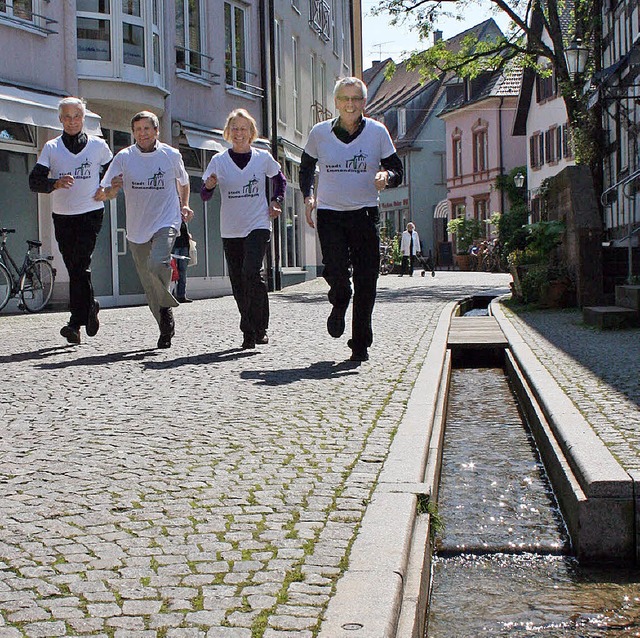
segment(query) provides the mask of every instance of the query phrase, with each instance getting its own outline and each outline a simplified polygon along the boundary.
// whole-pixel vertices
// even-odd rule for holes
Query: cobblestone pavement
[[[577,407],[626,471],[640,471],[640,329],[600,331],[584,324],[580,310],[518,312],[516,316],[505,307],[505,314],[538,358]]]
[[[67,314],[0,316],[2,387],[0,412],[0,638],[64,636],[219,638],[311,638],[320,627],[323,611],[342,572],[348,567],[349,550],[428,348],[438,318],[447,301],[508,288],[509,275],[438,272],[436,277],[381,277],[370,361],[359,366],[347,362],[346,336],[336,341],[326,334],[326,284],[320,279],[271,295],[271,343],[254,351],[241,351],[237,311],[231,297],[199,301],[176,309],[177,334],[170,350],[155,350],[156,328],[147,307],[103,309],[99,335],[68,347],[57,333]]]

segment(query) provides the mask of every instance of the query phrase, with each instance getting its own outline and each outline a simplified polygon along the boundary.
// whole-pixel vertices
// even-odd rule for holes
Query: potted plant
[[[480,221],[474,218],[458,217],[448,222],[447,231],[455,237],[456,253],[456,262],[460,270],[468,270],[470,263],[470,249],[474,241],[482,237],[482,227]]]

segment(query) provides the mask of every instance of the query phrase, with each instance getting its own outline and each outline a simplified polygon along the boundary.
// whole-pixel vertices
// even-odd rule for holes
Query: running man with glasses
[[[338,80],[334,88],[334,97],[338,118],[314,125],[302,156],[299,180],[304,197],[307,222],[314,229],[313,211],[317,206],[316,223],[323,256],[323,275],[330,287],[328,297],[332,310],[327,321],[327,330],[332,337],[339,338],[345,331],[345,316],[352,294],[350,266],[353,270],[353,301],[352,334],[348,344],[352,351],[350,361],[368,361],[368,349],[373,342],[372,319],[379,268],[378,193],[385,188],[398,186],[403,181],[403,166],[387,130],[383,124],[364,116],[367,93],[367,86],[359,78],[347,77]],[[316,164],[320,170],[317,193],[313,192]]]

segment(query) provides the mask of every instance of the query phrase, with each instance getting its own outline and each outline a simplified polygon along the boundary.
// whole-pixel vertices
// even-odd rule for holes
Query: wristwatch
[[[274,201],[279,204],[282,204],[284,199],[282,196],[272,197],[272,201]]]

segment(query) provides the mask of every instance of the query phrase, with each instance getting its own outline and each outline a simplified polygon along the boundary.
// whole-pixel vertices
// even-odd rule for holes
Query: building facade
[[[189,229],[199,245],[198,265],[190,269],[189,296],[204,297],[230,292],[219,229],[220,202],[217,194],[206,204],[199,199],[201,176],[211,156],[228,146],[221,136],[227,114],[234,108],[246,108],[257,120],[261,137],[256,143],[275,152],[289,181],[282,216],[275,225],[269,270],[274,287],[314,276],[321,261],[313,231],[304,224],[304,209],[297,178],[301,152],[312,124],[333,115],[332,87],[338,77],[356,73],[361,55],[359,2],[344,0],[217,0],[63,0],[51,3],[44,0],[6,0],[0,3],[0,42],[13,55],[0,57],[0,225],[19,229],[10,241],[18,253],[26,238],[43,240],[43,251],[53,254],[58,273],[53,299],[64,303],[68,279],[53,237],[49,196],[30,193],[27,178],[44,143],[61,132],[56,107],[59,98],[73,94],[87,99],[89,131],[103,135],[114,153],[131,143],[130,118],[139,110],[152,110],[160,119],[160,139],[180,149],[191,179],[191,206],[196,213]],[[104,306],[143,302],[142,291],[127,245],[125,234],[126,209],[123,196],[108,203],[93,262],[95,292]]]

